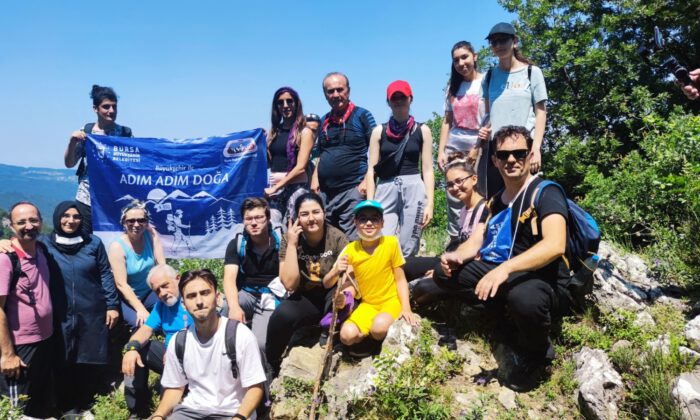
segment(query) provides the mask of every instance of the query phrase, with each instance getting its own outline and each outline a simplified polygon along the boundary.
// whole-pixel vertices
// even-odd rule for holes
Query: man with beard
[[[150,402],[150,394],[148,390],[148,369],[162,375],[164,367],[164,357],[167,345],[174,334],[191,324],[191,318],[182,305],[178,288],[179,276],[175,269],[168,265],[160,264],[152,268],[148,274],[147,281],[159,300],[155,305],[145,323],[134,333],[125,347],[122,365],[122,370],[125,376],[125,398],[130,412],[141,417],[148,417]],[[157,339],[149,340],[154,332],[162,331],[165,335],[165,344]]]
[[[177,334],[168,346],[164,371],[161,383],[165,390],[158,407],[151,419],[170,420],[198,419],[222,420],[255,418],[255,409],[261,401],[264,393],[262,384],[266,379],[255,337],[245,325],[222,317],[216,312],[217,280],[210,270],[204,269],[185,272],[180,281],[179,287],[185,307],[195,323]],[[226,341],[234,336],[235,356]],[[235,334],[230,335],[229,330],[234,328]],[[186,388],[188,392],[183,400]]]
[[[13,406],[23,406],[23,413],[27,416],[47,418],[47,399],[49,395],[51,360],[52,356],[50,338],[53,332],[52,319],[53,314],[49,288],[49,264],[43,246],[38,245],[37,238],[42,228],[42,220],[38,208],[30,202],[20,202],[13,205],[10,210],[10,226],[14,234],[11,242],[19,264],[13,264],[13,258],[6,254],[0,255],[0,373],[0,392],[9,398]],[[25,403],[19,399],[19,395],[25,395],[29,398]]]
[[[310,184],[311,190],[322,194],[325,202],[326,218],[329,223],[343,231],[351,241],[356,239],[356,228],[354,224],[353,209],[366,193],[365,177],[367,170],[369,139],[376,123],[371,113],[367,110],[357,106],[349,100],[350,88],[348,77],[338,72],[328,73],[323,82],[324,94],[331,108],[330,112],[323,117],[317,143],[320,151],[319,159]]]

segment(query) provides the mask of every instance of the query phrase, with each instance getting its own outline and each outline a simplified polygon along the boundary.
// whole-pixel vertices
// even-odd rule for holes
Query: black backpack
[[[236,333],[239,322],[237,320],[227,319],[225,334],[225,341],[226,353],[231,363],[231,372],[234,379],[238,379],[239,371],[236,356]],[[264,395],[261,403],[256,410],[258,418],[266,418],[271,401],[270,398],[270,384],[272,380],[272,373],[266,360],[265,354],[261,351],[260,353],[262,362],[266,377],[266,381],[263,384]],[[175,340],[175,353],[184,373],[184,366],[183,361],[185,348],[187,337],[187,329],[183,329],[177,333],[173,339]]]
[[[81,156],[79,164],[75,174],[80,177],[85,173],[86,169],[85,156]],[[121,137],[133,137],[132,131],[129,127],[123,126],[118,126],[121,127]],[[83,131],[87,134],[91,134],[94,127],[96,123],[88,123],[84,125]]]
[[[25,274],[21,268],[21,262],[16,252],[10,252],[6,254],[9,258],[11,263],[12,269],[12,275],[10,281],[10,285],[8,291],[8,297],[9,295],[9,291],[15,290],[17,286],[19,279],[23,277],[27,277],[26,272]],[[38,241],[36,242],[37,252],[42,251],[46,257],[48,254],[44,244]],[[5,300],[5,306],[7,305],[8,299]]]

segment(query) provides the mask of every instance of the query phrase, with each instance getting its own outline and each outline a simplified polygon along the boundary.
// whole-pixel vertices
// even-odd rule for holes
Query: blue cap
[[[492,27],[486,39],[490,39],[493,35],[500,34],[504,34],[512,36],[515,36],[515,30],[513,26],[509,23],[504,22],[500,22]]]
[[[357,204],[353,209],[353,214],[356,214],[355,215],[361,210],[365,208],[371,208],[376,210],[381,214],[383,215],[384,210],[380,203],[374,200],[364,200]]]

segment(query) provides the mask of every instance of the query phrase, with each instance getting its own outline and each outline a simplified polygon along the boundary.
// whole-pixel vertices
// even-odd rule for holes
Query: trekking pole
[[[314,386],[311,405],[308,420],[315,420],[316,410],[320,402],[320,398],[319,394],[322,380],[325,375],[329,359],[332,354],[333,345],[336,323],[339,309],[336,301],[341,292],[342,287],[345,283],[348,277],[347,270],[343,274],[342,280],[337,285],[333,300],[332,311],[332,317],[329,329],[329,334],[321,364]]]

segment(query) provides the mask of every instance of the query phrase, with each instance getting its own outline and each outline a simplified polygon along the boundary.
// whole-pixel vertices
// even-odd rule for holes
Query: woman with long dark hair
[[[287,232],[280,249],[280,262],[279,273],[281,281],[290,294],[289,298],[282,301],[273,313],[268,326],[266,349],[267,360],[277,370],[281,362],[281,357],[293,334],[299,328],[309,325],[318,325],[323,315],[331,309],[335,287],[325,289],[323,280],[334,283],[340,272],[348,267],[339,267],[335,265],[337,258],[348,243],[345,233],[325,222],[325,212],[322,199],[316,193],[305,193],[297,198],[294,205],[296,218],[292,223],[290,219]]]
[[[488,156],[487,189],[484,194],[489,198],[499,191],[504,185],[499,173],[490,157],[495,150],[495,146],[489,136],[496,133],[501,127],[508,125],[523,126],[530,131],[534,142],[530,153],[531,173],[538,173],[541,168],[541,150],[546,123],[546,108],[547,94],[545,82],[541,69],[524,57],[518,48],[518,38],[512,25],[503,22],[495,25],[491,30],[487,38],[494,56],[498,58],[498,65],[489,70],[483,80],[483,96],[486,101],[486,109],[489,114],[490,124],[480,131],[480,139],[488,144]]]
[[[117,102],[118,98],[113,88],[96,85],[92,85],[90,96],[93,102],[93,110],[97,116],[97,123],[86,123],[83,128],[72,133],[64,157],[65,167],[70,168],[80,163],[76,172],[79,184],[75,199],[83,217],[82,224],[82,230],[88,234],[92,233],[91,210],[87,163],[85,155],[85,139],[88,134],[93,134],[122,137],[132,137],[132,132],[130,128],[116,124],[117,112]]]
[[[268,200],[270,205],[272,223],[283,224],[293,210],[293,204],[296,197],[308,190],[308,183],[307,168],[314,142],[314,136],[312,131],[306,127],[306,122],[301,101],[297,92],[290,87],[281,87],[273,95],[271,118],[271,127],[267,142],[269,171],[269,187],[265,189],[265,196]]]
[[[418,251],[422,232],[432,219],[433,213],[434,175],[432,161],[432,134],[426,125],[416,122],[410,111],[413,95],[410,85],[406,81],[396,80],[387,87],[387,103],[392,111],[388,122],[374,128],[370,138],[368,171],[366,176],[367,184],[367,199],[379,201],[383,207],[384,226],[382,230],[384,235],[397,236],[404,256],[413,255]]]
[[[479,130],[485,122],[486,112],[485,102],[482,96],[481,83],[483,76],[478,70],[477,61],[478,57],[472,45],[466,41],[459,41],[452,48],[451,52],[452,62],[445,104],[445,111],[440,133],[440,140],[438,148],[438,164],[441,170],[445,170],[450,154],[460,153],[468,156],[470,163],[476,167],[480,162],[485,171],[485,164],[484,159],[480,159],[481,153],[480,143],[478,138]],[[446,194],[448,206],[448,233],[451,239],[455,239],[459,232],[459,214],[464,205],[450,193]]]

